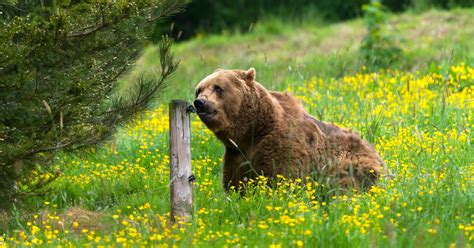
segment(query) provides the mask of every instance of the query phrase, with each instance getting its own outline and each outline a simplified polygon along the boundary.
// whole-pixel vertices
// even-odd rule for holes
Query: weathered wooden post
[[[190,104],[188,102],[179,100],[173,100],[170,104],[169,108],[170,124],[170,186],[171,218],[172,222],[181,221],[188,222],[191,217],[193,195],[192,188],[192,181],[193,179],[191,167],[190,129],[190,113],[189,108]]]

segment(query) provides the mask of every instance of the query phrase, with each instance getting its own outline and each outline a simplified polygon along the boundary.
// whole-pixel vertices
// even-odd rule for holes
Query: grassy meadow
[[[332,25],[309,19],[296,22],[269,19],[256,24],[248,34],[230,33],[209,36],[200,35],[192,40],[175,45],[175,53],[182,64],[154,109],[119,129],[115,137],[103,146],[72,154],[61,154],[54,165],[60,175],[41,196],[31,198],[24,209],[18,209],[0,219],[5,232],[0,238],[0,247],[30,246],[93,247],[125,246],[272,247],[471,247],[474,242],[474,155],[473,137],[474,113],[474,8],[448,11],[431,11],[423,13],[407,13],[390,17],[388,25],[397,35],[397,41],[403,51],[403,58],[389,68],[373,70],[358,57],[358,47],[365,31],[362,19]],[[299,98],[310,113],[319,119],[355,130],[372,143],[381,154],[389,170],[378,185],[365,193],[351,193],[322,200],[317,195],[319,184],[279,178],[277,188],[266,188],[264,177],[251,182],[248,195],[226,194],[221,186],[222,146],[196,117],[192,115],[192,165],[197,181],[194,185],[194,218],[181,229],[169,222],[169,155],[167,102],[171,99],[193,100],[194,85],[217,68],[243,68],[256,67],[258,81],[271,90],[286,90]],[[152,72],[157,60],[153,47],[149,46],[128,79]],[[46,173],[37,176],[50,178],[54,175]]]

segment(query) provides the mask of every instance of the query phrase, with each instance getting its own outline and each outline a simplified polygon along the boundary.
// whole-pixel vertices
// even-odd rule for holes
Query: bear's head
[[[248,70],[218,70],[206,77],[196,86],[194,106],[200,118],[208,128],[216,134],[221,131],[228,130],[242,121],[241,112],[242,105],[245,104],[252,87],[255,83],[255,69],[251,68]]]

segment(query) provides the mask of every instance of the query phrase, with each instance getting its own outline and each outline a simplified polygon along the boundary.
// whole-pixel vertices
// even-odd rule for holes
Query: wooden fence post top
[[[172,100],[170,104],[172,105],[170,106],[174,105],[178,105],[185,104],[186,106],[186,107],[190,105],[190,103],[184,100]]]

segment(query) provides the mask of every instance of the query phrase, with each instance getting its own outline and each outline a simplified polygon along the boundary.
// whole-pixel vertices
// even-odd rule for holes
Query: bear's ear
[[[254,68],[251,68],[249,69],[243,73],[243,79],[248,82],[252,82],[254,81],[256,76],[256,72]]]
[[[217,72],[224,70],[219,68],[217,69],[216,70],[215,68],[214,73]]]

